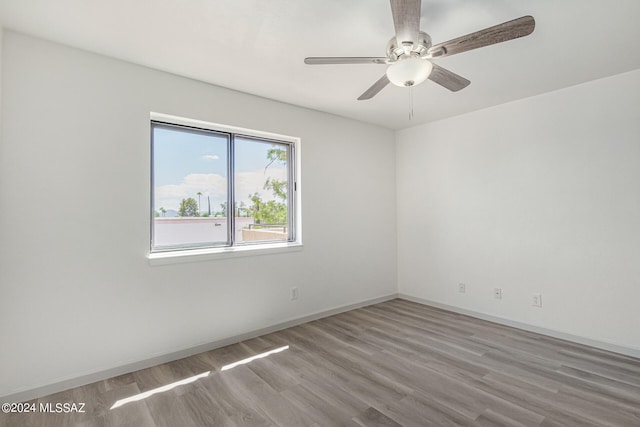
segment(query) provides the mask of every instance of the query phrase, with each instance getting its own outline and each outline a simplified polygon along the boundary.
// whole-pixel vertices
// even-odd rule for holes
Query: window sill
[[[174,251],[151,253],[148,256],[149,264],[153,266],[158,265],[164,265],[181,263],[196,262],[227,259],[246,256],[269,255],[300,251],[304,248],[302,243],[293,242],[291,243],[279,243],[216,248]]]

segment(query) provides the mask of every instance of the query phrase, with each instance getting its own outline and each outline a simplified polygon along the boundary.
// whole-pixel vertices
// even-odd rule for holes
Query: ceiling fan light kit
[[[386,73],[387,77],[392,84],[402,87],[415,86],[427,80],[433,68],[432,62],[416,57],[407,57],[409,58],[399,60],[388,66]]]
[[[420,31],[421,0],[390,0],[395,30],[395,35],[388,43],[386,57],[305,57],[305,63],[311,65],[334,64],[389,64],[386,73],[360,96],[358,100],[371,99],[390,83],[402,87],[411,87],[419,84],[428,79],[451,91],[456,92],[468,86],[470,81],[449,70],[432,63],[431,61],[478,48],[526,36],[532,33],[535,27],[535,19],[531,16],[525,16],[432,46],[431,38],[427,33]]]

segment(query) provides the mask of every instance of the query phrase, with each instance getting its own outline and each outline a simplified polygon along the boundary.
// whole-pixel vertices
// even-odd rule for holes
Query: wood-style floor
[[[586,426],[601,425],[640,426],[640,360],[484,321],[402,300],[391,301],[351,311],[173,362],[41,398],[34,403],[85,402],[85,414],[20,414],[0,415],[0,424],[12,426],[225,426],[229,425],[328,426],[392,426],[503,425]],[[113,408],[117,401],[131,397],[138,399]]]

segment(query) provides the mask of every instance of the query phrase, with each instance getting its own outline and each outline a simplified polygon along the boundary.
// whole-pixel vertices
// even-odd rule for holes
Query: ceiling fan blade
[[[419,32],[421,8],[421,0],[390,0],[396,36],[397,45],[400,47],[405,46],[417,45]]]
[[[438,84],[451,91],[456,92],[466,87],[470,84],[470,81],[448,70],[437,65],[433,64],[433,68],[430,75],[429,75],[428,79]]]
[[[372,98],[384,88],[389,82],[386,74],[385,74],[360,96],[356,100],[367,100]]]
[[[308,57],[304,59],[305,64],[314,65],[337,64],[366,64],[370,63],[379,64],[388,64],[388,58],[384,57]]]
[[[531,16],[523,16],[523,17],[491,27],[435,45],[428,49],[427,54],[433,58],[439,58],[502,42],[529,35],[534,31],[535,25],[535,19]]]

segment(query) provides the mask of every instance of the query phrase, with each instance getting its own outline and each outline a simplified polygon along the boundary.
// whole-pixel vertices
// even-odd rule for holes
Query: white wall
[[[1,119],[2,107],[2,54],[3,38],[4,30],[2,26],[0,24],[0,117]],[[1,143],[1,131],[0,133],[0,145]]]
[[[309,314],[396,293],[395,147],[393,131],[362,123],[255,97],[6,31],[4,36],[2,144],[0,148],[0,396],[11,394],[258,329]],[[299,137],[302,141],[302,172],[304,248],[298,252],[202,262],[150,266],[146,258],[149,242],[149,115],[152,111]],[[289,302],[289,287],[298,286],[300,300]],[[376,230],[376,245],[369,238],[372,228]]]
[[[632,72],[406,130],[397,132],[398,282],[401,294],[629,348],[640,350],[640,125],[640,69]],[[532,308],[530,299],[533,292],[543,293],[543,308]],[[499,301],[492,297],[493,287],[503,288],[503,299]],[[457,283],[467,284],[467,294],[458,294]]]

